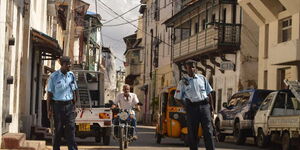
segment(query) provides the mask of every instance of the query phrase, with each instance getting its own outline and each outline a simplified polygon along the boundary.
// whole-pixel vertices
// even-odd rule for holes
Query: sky
[[[102,27],[103,45],[107,47],[110,47],[113,53],[117,58],[116,61],[117,66],[116,70],[123,66],[123,62],[121,60],[125,61],[123,54],[126,50],[126,46],[122,38],[135,33],[134,32],[137,30],[134,26],[130,25],[132,24],[127,24],[119,26],[105,26],[108,25],[113,25],[125,23],[127,22],[121,18],[120,17],[110,22],[105,24],[105,20],[106,21],[110,20],[116,17],[117,15],[107,8],[102,4],[99,2],[101,1],[104,3],[116,12],[116,13],[121,14],[131,9],[140,4],[140,0],[82,0],[90,4],[89,10],[88,11],[96,12],[96,3],[97,5],[97,10],[98,14],[100,14],[102,18],[102,23],[104,23],[104,26]],[[140,7],[138,7],[124,15],[123,17],[129,21],[136,20],[140,15],[138,11]],[[137,21],[131,23],[137,25]]]

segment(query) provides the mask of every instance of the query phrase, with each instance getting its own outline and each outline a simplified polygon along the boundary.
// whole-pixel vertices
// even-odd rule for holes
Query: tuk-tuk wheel
[[[157,144],[161,144],[162,135],[161,134],[157,134],[156,137],[156,142]]]

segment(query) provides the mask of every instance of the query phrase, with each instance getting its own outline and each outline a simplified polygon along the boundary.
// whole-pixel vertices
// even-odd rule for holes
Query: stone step
[[[23,133],[7,133],[2,136],[2,143],[1,148],[4,149],[18,149],[23,146],[24,142],[26,139],[26,135]]]
[[[23,146],[26,147],[32,147],[36,149],[36,150],[40,150],[46,148],[46,142],[45,141],[35,140],[27,140],[25,141]]]

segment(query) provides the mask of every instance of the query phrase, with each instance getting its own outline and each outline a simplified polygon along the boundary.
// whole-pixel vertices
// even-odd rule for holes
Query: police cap
[[[185,61],[184,65],[185,63],[185,65],[194,66],[197,64],[197,61],[190,59],[186,61]]]

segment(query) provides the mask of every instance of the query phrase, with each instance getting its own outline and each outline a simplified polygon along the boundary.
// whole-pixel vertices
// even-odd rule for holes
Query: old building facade
[[[241,5],[243,9],[255,22],[259,27],[259,48],[258,87],[268,89],[282,89],[286,88],[284,81],[285,79],[290,80],[299,80],[299,59],[300,61],[299,52],[299,29],[299,12],[300,0],[273,0],[272,2],[260,0],[255,1],[243,0],[239,0],[239,4]]]
[[[158,1],[160,0],[141,0],[142,5],[140,11],[142,15],[142,21],[143,25],[141,29],[143,35],[142,39],[144,67],[143,73],[143,77],[144,85],[142,89],[145,94],[144,98],[145,100],[145,104],[144,108],[145,112],[144,116],[145,122],[151,122],[155,117],[155,113],[158,108],[158,101],[159,95],[161,90],[169,86],[175,85],[173,75],[173,68],[171,55],[172,51],[171,33],[171,29],[168,28],[162,23],[173,15],[173,0]]]
[[[59,65],[56,60],[63,55],[70,56],[73,62],[78,63],[83,63],[87,57],[91,59],[89,69],[99,71],[101,67],[101,49],[100,38],[101,17],[95,14],[86,14],[89,4],[79,0],[71,0],[67,1],[61,0],[26,0],[22,1],[8,0],[0,0],[0,34],[4,35],[0,37],[0,76],[5,79],[0,81],[0,101],[1,113],[0,120],[2,123],[0,127],[1,135],[8,133],[17,133],[21,132],[26,133],[26,137],[30,137],[33,132],[31,127],[39,127],[44,125],[43,119],[47,118],[43,109],[45,98],[47,79],[52,71],[59,69]],[[82,38],[87,28],[95,29],[86,37],[91,37],[91,44],[89,52],[84,46],[88,45],[86,38]],[[94,19],[93,27],[87,26],[85,18],[86,15]],[[102,66],[102,71],[106,70]],[[90,55],[86,55],[88,51]]]
[[[201,74],[205,75],[213,87],[215,100],[215,110],[218,111],[222,108],[222,103],[227,101],[228,98],[234,93],[240,90],[252,88],[257,88],[257,67],[258,43],[257,39],[258,35],[258,31],[256,25],[248,15],[244,14],[240,7],[235,0],[207,0],[203,1],[197,0],[188,0],[181,2],[176,2],[174,8],[177,13],[168,20],[164,22],[167,26],[173,28],[173,47],[172,60],[178,67],[177,80],[179,80],[181,76],[185,72],[182,66],[186,60],[191,59],[198,61],[198,65],[197,68]]]

